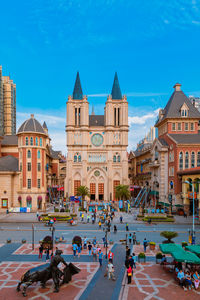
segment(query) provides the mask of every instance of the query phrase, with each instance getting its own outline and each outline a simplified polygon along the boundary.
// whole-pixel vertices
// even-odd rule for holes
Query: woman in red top
[[[130,265],[129,266],[127,270],[128,284],[131,284],[132,277],[132,273],[133,271]]]

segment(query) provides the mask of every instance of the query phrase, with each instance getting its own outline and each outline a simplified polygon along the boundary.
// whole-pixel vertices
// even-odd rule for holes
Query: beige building
[[[115,187],[120,184],[129,184],[128,175],[128,157],[127,153],[128,139],[128,104],[126,96],[122,96],[116,73],[111,94],[108,96],[104,110],[104,115],[89,115],[89,104],[86,96],[83,96],[79,75],[78,72],[72,97],[68,96],[67,107],[67,121],[66,126],[68,155],[67,153],[67,164],[65,186],[65,192],[67,196],[77,195],[77,188],[81,185],[86,185],[90,190],[90,200],[103,201],[115,200]]]
[[[16,84],[13,83],[13,79],[12,81],[9,76],[3,76],[2,73],[2,68],[0,65],[0,135],[12,135],[16,134]]]

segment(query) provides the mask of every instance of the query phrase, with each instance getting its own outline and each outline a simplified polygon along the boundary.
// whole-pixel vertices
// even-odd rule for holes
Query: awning
[[[198,257],[193,253],[187,251],[181,250],[183,251],[175,251],[171,253],[173,254],[171,254],[176,261],[179,262],[183,262],[196,264],[200,264],[200,258]]]
[[[170,204],[166,202],[158,202],[158,205],[162,205],[168,207],[170,206]]]
[[[156,191],[152,190],[154,191],[150,191],[150,195],[158,196],[160,194],[158,193],[160,192]]]
[[[161,251],[165,254],[172,254],[172,252],[180,250],[179,251],[181,251],[181,250],[184,251],[181,245],[172,243],[168,243],[170,244],[160,244],[159,246]]]
[[[194,254],[200,255],[200,245],[188,245],[190,246],[186,246],[185,249],[190,251],[191,252],[196,253]]]

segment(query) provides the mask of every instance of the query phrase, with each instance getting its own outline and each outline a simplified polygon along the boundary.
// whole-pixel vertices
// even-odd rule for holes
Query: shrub
[[[178,236],[178,233],[173,231],[163,231],[159,234],[162,236],[166,238],[167,240],[163,242],[166,243],[174,243],[174,242],[170,240]]]
[[[149,245],[156,245],[156,243],[154,242],[150,242]]]
[[[59,212],[59,209],[57,208],[54,209],[55,212]]]
[[[146,256],[144,252],[141,252],[138,254],[138,258],[143,258],[143,260]]]
[[[163,256],[161,252],[158,252],[156,255],[156,259],[162,259]]]
[[[182,243],[182,247],[184,247],[188,246],[188,243],[184,241]]]
[[[65,209],[65,212],[70,212],[70,209]]]
[[[77,217],[77,214],[71,214],[71,217]]]

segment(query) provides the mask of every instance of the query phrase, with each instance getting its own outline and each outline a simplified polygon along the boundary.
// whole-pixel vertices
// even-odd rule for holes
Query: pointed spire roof
[[[48,129],[45,121],[44,122],[42,127],[45,129]]]
[[[73,92],[73,99],[82,100],[83,98],[83,94],[80,80],[79,73],[78,71],[77,74],[76,79]]]
[[[115,74],[112,90],[111,95],[112,95],[112,99],[120,99],[118,100],[122,99],[122,95],[121,90],[119,84],[117,73],[116,71]]]

